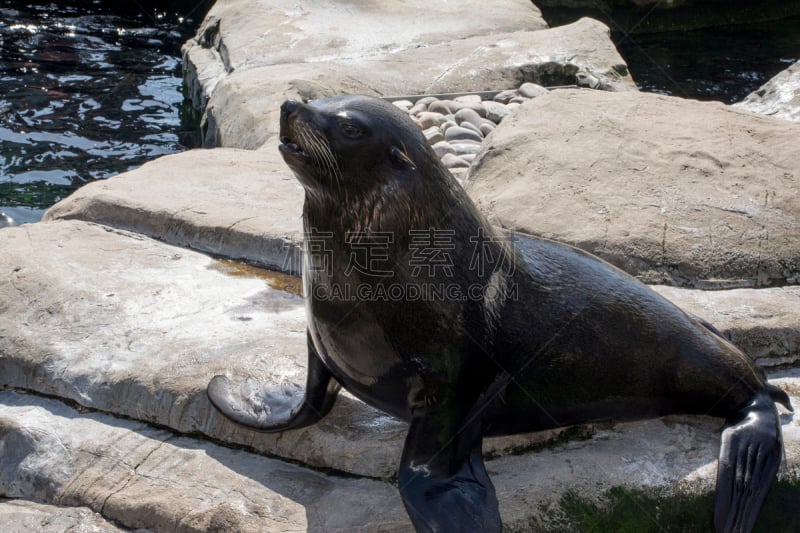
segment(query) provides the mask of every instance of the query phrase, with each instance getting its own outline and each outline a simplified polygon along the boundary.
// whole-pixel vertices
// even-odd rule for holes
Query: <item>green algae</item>
[[[713,531],[713,493],[675,493],[667,494],[663,491],[621,488],[616,487],[604,494],[605,504],[599,504],[573,493],[567,493],[561,498],[560,506],[564,516],[562,521],[564,531],[603,533],[607,532],[626,533],[702,533]],[[777,481],[770,490],[754,530],[755,533],[800,532],[800,517],[796,510],[800,497],[800,479]],[[539,531],[550,531],[539,527]]]

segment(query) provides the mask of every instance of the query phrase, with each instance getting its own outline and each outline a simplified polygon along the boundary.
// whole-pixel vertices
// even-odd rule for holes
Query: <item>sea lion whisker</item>
[[[314,153],[314,158],[321,167],[327,168],[330,172],[334,181],[341,187],[341,173],[336,163],[328,141],[312,130],[301,126],[297,132],[302,136],[310,151]]]
[[[303,143],[312,159],[321,168],[327,168],[328,164],[324,156],[320,151],[319,143],[313,133],[309,130],[302,126],[297,128],[297,134],[303,141]]]

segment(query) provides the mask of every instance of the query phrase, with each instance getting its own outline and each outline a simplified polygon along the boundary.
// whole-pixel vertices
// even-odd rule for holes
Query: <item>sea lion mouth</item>
[[[288,136],[285,135],[280,138],[281,144],[279,147],[282,151],[301,156],[307,158],[309,155],[303,148],[300,144],[294,141]]]

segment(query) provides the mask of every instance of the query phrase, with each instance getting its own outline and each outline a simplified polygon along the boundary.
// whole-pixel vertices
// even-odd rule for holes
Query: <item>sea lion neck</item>
[[[312,228],[340,233],[351,232],[408,234],[409,231],[436,228],[445,230],[454,225],[460,228],[478,228],[486,222],[469,201],[465,191],[445,169],[440,167],[438,160],[433,153],[430,159],[410,177],[396,173],[374,182],[370,188],[323,191],[306,189],[303,216],[306,229]]]

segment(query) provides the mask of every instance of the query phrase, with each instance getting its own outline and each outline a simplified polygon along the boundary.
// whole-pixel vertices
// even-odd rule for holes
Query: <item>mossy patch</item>
[[[582,532],[648,533],[705,533],[713,530],[713,493],[698,494],[684,493],[666,495],[663,491],[652,491],[621,488],[613,488],[605,494],[606,505],[598,504],[571,492],[563,496],[560,503],[570,530]],[[800,498],[800,480],[795,479],[790,481],[783,480],[775,483],[769,493],[755,528],[754,532],[795,532],[800,530],[800,517],[795,510]]]

